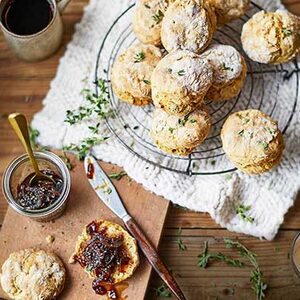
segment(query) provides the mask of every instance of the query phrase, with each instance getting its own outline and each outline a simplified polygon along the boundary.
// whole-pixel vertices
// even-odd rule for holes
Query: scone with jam
[[[118,224],[103,220],[95,220],[86,226],[83,231],[78,237],[75,249],[75,252],[70,259],[70,263],[78,262],[81,266],[89,275],[93,279],[92,287],[97,294],[110,296],[117,295],[118,292],[114,285],[130,277],[138,266],[139,260],[137,245],[134,238]],[[118,299],[116,298],[110,297],[113,299]]]
[[[280,162],[284,148],[284,143],[283,136],[276,121],[261,111],[253,109],[238,112],[231,114],[225,122],[221,131],[221,137],[224,151],[229,159],[233,162],[236,167],[246,173],[253,174],[259,174],[268,171]]]

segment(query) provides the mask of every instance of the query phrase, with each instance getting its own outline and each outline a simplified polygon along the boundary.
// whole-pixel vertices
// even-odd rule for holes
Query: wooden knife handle
[[[179,300],[186,300],[186,299],[180,288],[173,277],[170,272],[160,258],[156,250],[150,243],[145,235],[132,218],[125,222],[125,224],[130,233],[135,237],[138,243],[141,250],[157,273],[173,293]]]

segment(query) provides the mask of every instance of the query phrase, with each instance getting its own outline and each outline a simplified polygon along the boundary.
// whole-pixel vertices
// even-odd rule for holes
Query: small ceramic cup
[[[63,24],[60,15],[70,1],[71,0],[47,0],[51,6],[53,14],[53,16],[49,24],[45,28],[38,32],[34,34],[28,35],[19,35],[12,32],[7,29],[4,25],[3,14],[3,10],[7,7],[9,0],[0,0],[0,26],[3,32],[5,38],[8,44],[11,49],[16,55],[19,58],[26,61],[36,61],[44,59],[48,57],[56,51],[60,45],[62,40],[63,34]]]

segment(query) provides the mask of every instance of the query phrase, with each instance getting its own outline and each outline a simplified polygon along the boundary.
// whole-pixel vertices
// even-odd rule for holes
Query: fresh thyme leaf
[[[171,74],[172,73],[172,69],[170,68],[168,68],[168,72]]]
[[[178,230],[178,237],[176,241],[176,242],[178,246],[179,250],[184,251],[188,250],[187,249],[186,245],[185,245],[180,237],[182,231],[181,226]]]
[[[261,144],[264,150],[267,150],[269,146],[269,144],[267,142],[263,141],[259,144]]]
[[[152,17],[156,24],[159,24],[162,20],[164,16],[164,14],[161,10],[157,10],[159,11],[154,15]]]
[[[185,75],[185,71],[182,69],[183,70],[180,70],[176,73],[180,76],[184,76]]]
[[[31,145],[33,149],[38,149],[39,147],[37,142],[37,138],[40,134],[40,133],[37,129],[33,129],[33,128],[29,126],[28,128],[29,132],[29,136]]]
[[[175,129],[176,128],[173,128],[169,127],[168,130],[169,130],[172,135],[173,133]]]
[[[182,118],[178,119],[178,124],[181,126],[185,126],[185,125],[188,120],[188,116],[186,116],[182,119],[180,119]]]
[[[145,54],[142,50],[141,52],[137,53],[134,58],[134,63],[137,63],[143,61],[145,58]]]
[[[250,122],[250,119],[248,118],[243,118],[243,120],[242,124],[244,125]]]
[[[148,85],[151,85],[151,82],[148,80],[143,80],[144,83]]]
[[[216,164],[216,160],[212,160],[210,161],[211,165],[215,166],[214,165]]]
[[[192,119],[191,118],[190,123],[196,123],[198,121],[194,119]]]
[[[238,130],[237,135],[242,136],[243,136],[244,132],[244,129],[243,129],[239,131]]]
[[[108,139],[108,137],[99,138],[97,137],[89,137],[82,140],[79,145],[72,143],[70,145],[66,146],[63,147],[63,150],[67,151],[71,151],[76,153],[79,160],[83,160],[92,147],[101,143]]]
[[[237,259],[234,259],[219,252],[220,253],[213,253],[208,251],[208,244],[205,240],[203,253],[198,256],[198,261],[197,265],[202,268],[206,268],[210,260],[217,260],[222,261],[228,264],[228,265],[241,268],[242,267],[244,267],[244,263]]]
[[[233,71],[233,68],[226,66],[226,65],[224,62],[222,65],[223,70],[228,70]]]
[[[242,204],[241,204],[235,207],[235,209],[236,213],[245,221],[251,223],[255,222],[254,221],[254,218],[249,216],[247,216],[247,212],[251,209],[251,206],[246,206]]]
[[[120,171],[122,172],[114,173],[109,174],[109,177],[112,179],[116,179],[118,181],[123,177],[127,175],[128,174],[124,171]]]
[[[170,291],[165,285],[161,285],[160,287],[156,288],[153,289],[156,291],[156,295],[160,297],[169,298],[171,298],[172,295]]]
[[[252,284],[252,288],[254,291],[258,300],[265,298],[265,290],[267,289],[267,285],[263,281],[263,274],[260,270],[258,263],[256,259],[256,254],[253,253],[246,247],[241,243],[237,241],[236,242],[229,239],[224,239],[227,248],[235,248],[239,251],[240,255],[246,258],[247,258],[254,268],[251,272],[250,275],[250,281]]]
[[[99,79],[95,84],[97,85],[99,93],[97,94],[93,93],[90,89],[84,88],[81,92],[86,102],[86,105],[81,105],[78,109],[72,110],[66,110],[66,117],[64,122],[68,123],[72,125],[79,123],[79,122],[92,116],[92,114],[96,114],[98,117],[103,118],[109,116],[111,112],[109,108],[109,98],[110,100],[108,89],[105,80]]]
[[[147,4],[144,4],[144,6],[148,9],[152,8]]]
[[[139,129],[139,126],[137,125],[132,128],[135,130]]]
[[[66,151],[62,151],[62,154],[58,156],[64,161],[64,162],[69,170],[71,171],[74,167],[69,158],[65,152]]]
[[[98,134],[99,133],[99,129],[100,123],[98,123],[94,126],[90,126],[88,127],[91,131],[93,134]]]
[[[282,31],[284,38],[288,37],[288,36],[292,35],[293,32],[290,28],[284,27],[283,26]]]

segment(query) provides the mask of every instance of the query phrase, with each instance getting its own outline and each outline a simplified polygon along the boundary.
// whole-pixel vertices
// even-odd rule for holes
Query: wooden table
[[[275,240],[271,242],[263,241],[250,237],[233,233],[219,227],[207,214],[191,212],[178,208],[172,207],[169,212],[161,245],[160,252],[166,262],[173,271],[189,300],[212,299],[255,299],[249,281],[249,269],[238,269],[230,267],[222,263],[213,263],[207,270],[197,268],[197,256],[202,250],[204,241],[209,241],[210,250],[228,253],[224,246],[223,237],[237,238],[257,253],[259,262],[269,288],[266,299],[300,299],[300,279],[295,276],[290,263],[289,255],[292,239],[300,229],[300,197],[295,205],[288,213],[278,235]],[[66,45],[70,40],[74,31],[74,24],[80,21],[84,7],[89,0],[73,0],[64,14],[65,30],[63,47],[51,58],[42,62],[29,64],[17,60],[8,49],[1,34],[0,41],[0,176],[2,176],[4,169],[13,158],[24,151],[11,130],[7,120],[7,114],[16,111],[21,111],[30,119],[35,112],[41,109],[41,101],[48,91],[50,82],[55,75],[59,59],[63,55]],[[290,10],[300,15],[300,0],[285,0],[286,4]],[[176,241],[179,227],[182,227],[182,240],[187,247],[187,251],[180,251]],[[0,225],[2,222],[7,208],[7,204],[1,192],[0,199]],[[156,287],[162,284],[154,275],[151,286]],[[154,291],[150,289],[148,299],[156,299]]]

